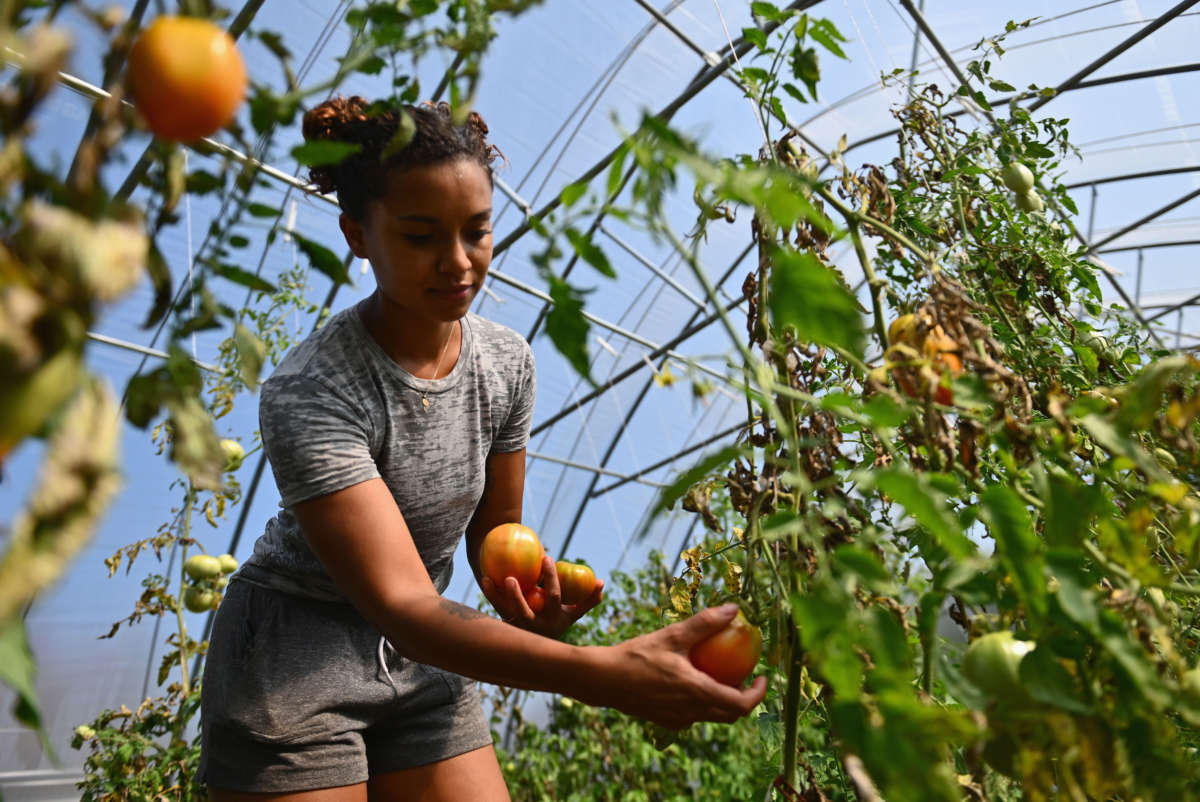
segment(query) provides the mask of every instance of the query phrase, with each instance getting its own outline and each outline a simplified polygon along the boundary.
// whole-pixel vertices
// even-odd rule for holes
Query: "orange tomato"
[[[756,666],[762,651],[762,633],[740,611],[726,628],[692,647],[688,658],[694,666],[718,681],[731,686],[740,686]]]
[[[167,139],[190,141],[211,135],[230,121],[246,94],[247,77],[243,60],[231,36],[213,23],[200,18],[165,15],[157,18],[139,34],[129,53],[127,83],[131,99],[153,133]]]
[[[561,588],[561,603],[566,604],[579,604],[590,596],[595,588],[597,580],[593,571],[588,565],[559,561],[555,565]]]
[[[488,577],[499,587],[503,587],[506,578],[511,576],[516,578],[523,592],[527,594],[536,586],[541,573],[541,565],[545,552],[542,544],[533,530],[518,523],[506,523],[493,528],[485,537],[480,550],[480,568],[483,574]]]

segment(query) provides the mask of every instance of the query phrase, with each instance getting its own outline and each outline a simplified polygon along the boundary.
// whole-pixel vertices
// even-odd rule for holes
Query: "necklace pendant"
[[[430,402],[426,396],[422,395],[421,401],[424,411],[428,411],[430,407]]]

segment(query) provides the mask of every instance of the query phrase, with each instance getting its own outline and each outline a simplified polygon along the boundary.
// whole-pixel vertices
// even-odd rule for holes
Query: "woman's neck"
[[[441,378],[450,372],[457,361],[461,348],[461,327],[458,321],[440,321],[434,322],[387,309],[385,300],[376,292],[358,304],[357,312],[369,334],[390,358],[410,373],[420,378]]]

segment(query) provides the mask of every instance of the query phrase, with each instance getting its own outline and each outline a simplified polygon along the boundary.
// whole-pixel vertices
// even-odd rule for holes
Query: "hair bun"
[[[338,140],[346,138],[346,129],[353,124],[367,119],[368,102],[358,95],[347,98],[338,96],[327,100],[304,114],[302,124],[302,133],[306,141],[323,140]]]

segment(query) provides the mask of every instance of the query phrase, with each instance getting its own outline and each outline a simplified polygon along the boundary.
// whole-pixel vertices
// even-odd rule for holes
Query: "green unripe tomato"
[[[971,643],[962,664],[963,674],[982,691],[992,698],[1013,697],[1025,697],[1025,691],[1020,681],[1019,668],[1022,658],[1036,647],[1033,642],[1017,640],[1010,631],[1004,630],[984,635]]]
[[[1174,455],[1165,449],[1160,447],[1156,447],[1153,452],[1157,460],[1165,467],[1169,470],[1174,470],[1178,468],[1178,462]]]
[[[1025,212],[1041,212],[1044,208],[1044,203],[1038,192],[1031,190],[1026,193],[1017,194],[1016,199],[1016,204],[1019,209]]]
[[[220,441],[220,446],[225,459],[224,471],[228,472],[235,471],[240,467],[245,458],[245,451],[239,442],[234,439],[227,438]]]
[[[195,613],[205,612],[214,608],[219,600],[217,592],[196,586],[189,586],[184,589],[183,604],[188,610]]]
[[[237,570],[239,566],[238,561],[230,554],[226,553],[217,557],[221,569],[221,573],[226,574],[231,574]]]
[[[195,580],[214,579],[222,573],[221,563],[218,558],[205,554],[197,554],[188,558],[184,566],[184,570],[189,577]]]
[[[1029,193],[1034,188],[1034,177],[1031,171],[1024,164],[1017,162],[1012,162],[1003,166],[1001,170],[1001,178],[1006,187],[1019,195]]]

